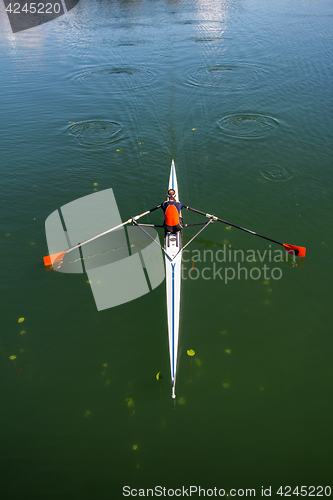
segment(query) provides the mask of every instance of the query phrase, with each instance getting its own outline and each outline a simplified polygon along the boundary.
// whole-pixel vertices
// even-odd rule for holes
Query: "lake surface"
[[[83,0],[68,14],[39,27],[13,34],[1,1],[0,70],[1,110],[0,116],[1,220],[1,441],[0,450],[2,499],[54,499],[123,498],[123,487],[173,489],[194,486],[225,491],[225,497],[236,490],[271,488],[274,499],[280,486],[332,486],[332,478],[332,252],[332,127],[332,35],[333,5],[331,1],[243,0],[110,2]],[[212,223],[191,245],[184,268],[176,405],[171,398],[164,284],[136,300],[98,313],[86,276],[46,272],[41,258],[48,253],[44,224],[49,214],[67,203],[100,190],[113,188],[122,220],[164,201],[171,160],[175,159],[182,202],[282,242],[308,247],[306,259],[273,261],[278,246],[226,225]],[[184,211],[185,222],[201,222],[200,216]],[[195,235],[195,227],[184,230],[184,242]],[[225,280],[225,267],[235,270],[235,279]],[[243,251],[244,261],[232,259],[234,250]],[[148,220],[161,224],[161,213],[155,212]],[[228,253],[227,261],[219,261],[221,250]],[[186,354],[189,348],[196,352],[192,358]]]

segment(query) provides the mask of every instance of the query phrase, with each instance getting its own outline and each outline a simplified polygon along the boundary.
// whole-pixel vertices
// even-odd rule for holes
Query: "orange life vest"
[[[165,211],[165,224],[168,226],[175,226],[179,224],[180,222],[180,218],[179,213],[175,205],[171,204],[169,205],[168,205]]]

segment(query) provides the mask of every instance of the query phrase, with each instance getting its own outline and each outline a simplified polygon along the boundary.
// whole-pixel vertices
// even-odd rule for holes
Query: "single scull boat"
[[[182,272],[181,266],[182,256],[182,252],[194,239],[201,232],[212,222],[221,222],[270,241],[283,246],[287,252],[300,257],[305,257],[306,249],[303,247],[282,243],[262,235],[250,230],[226,221],[215,216],[184,205],[184,208],[209,218],[208,222],[191,224],[183,224],[182,228],[193,225],[204,225],[193,238],[191,238],[183,247],[182,242],[182,230],[175,233],[171,233],[165,230],[164,241],[164,248],[141,226],[147,226],[164,227],[159,225],[149,224],[138,224],[138,219],[160,208],[161,204],[154,208],[134,217],[129,218],[128,220],[120,224],[71,247],[64,251],[60,252],[44,257],[44,265],[49,268],[56,270],[64,263],[64,256],[68,253],[88,243],[125,225],[130,223],[138,227],[162,249],[165,255],[166,283],[167,315],[169,346],[171,376],[172,392],[172,399],[176,397],[175,390],[178,352],[180,309],[181,276]],[[168,189],[173,189],[175,192],[175,198],[178,203],[180,201],[174,160],[172,160]]]
[[[168,322],[168,331],[172,389],[172,398],[176,397],[175,392],[175,388],[177,364],[178,344],[179,332],[180,307],[181,275],[182,247],[182,230],[175,233],[165,232],[164,242],[166,277],[167,318]],[[175,200],[180,202],[174,161],[172,161],[168,190],[173,189],[175,192]]]

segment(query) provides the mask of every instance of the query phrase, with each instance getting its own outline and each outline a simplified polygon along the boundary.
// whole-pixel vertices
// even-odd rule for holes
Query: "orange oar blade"
[[[297,256],[300,257],[305,257],[306,253],[306,248],[304,247],[297,246],[283,243],[283,245],[286,249],[287,252]]]
[[[55,263],[56,263],[62,260],[66,252],[64,251],[65,252],[61,252],[46,256],[43,258],[44,262],[44,264],[46,267],[51,266]]]

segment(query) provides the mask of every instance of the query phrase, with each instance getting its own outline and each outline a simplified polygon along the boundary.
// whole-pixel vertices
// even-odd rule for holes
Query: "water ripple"
[[[293,176],[291,172],[285,168],[279,165],[272,164],[268,164],[270,165],[266,165],[261,171],[261,174],[267,179],[273,181],[283,182],[291,179]]]
[[[68,128],[70,133],[75,136],[80,145],[89,146],[95,146],[93,145],[101,146],[110,144],[114,142],[118,139],[118,135],[121,129],[121,125],[117,122],[97,120],[92,120],[90,121],[84,121],[71,124]]]
[[[224,133],[230,136],[246,139],[256,139],[264,137],[279,125],[279,123],[275,118],[259,114],[238,113],[238,114],[229,115],[221,118],[218,122],[218,125],[222,131]]]
[[[145,68],[128,65],[124,65],[122,66],[107,66],[90,68],[74,76],[74,79],[91,88],[97,88],[102,91],[113,92],[125,92],[129,90],[137,89],[149,86],[156,76],[149,70]]]
[[[240,63],[232,63],[228,64],[218,64],[196,68],[191,70],[188,74],[187,79],[187,83],[192,86],[211,87],[222,87],[237,90],[244,87],[257,85],[260,81],[265,71],[264,68],[250,64]]]

